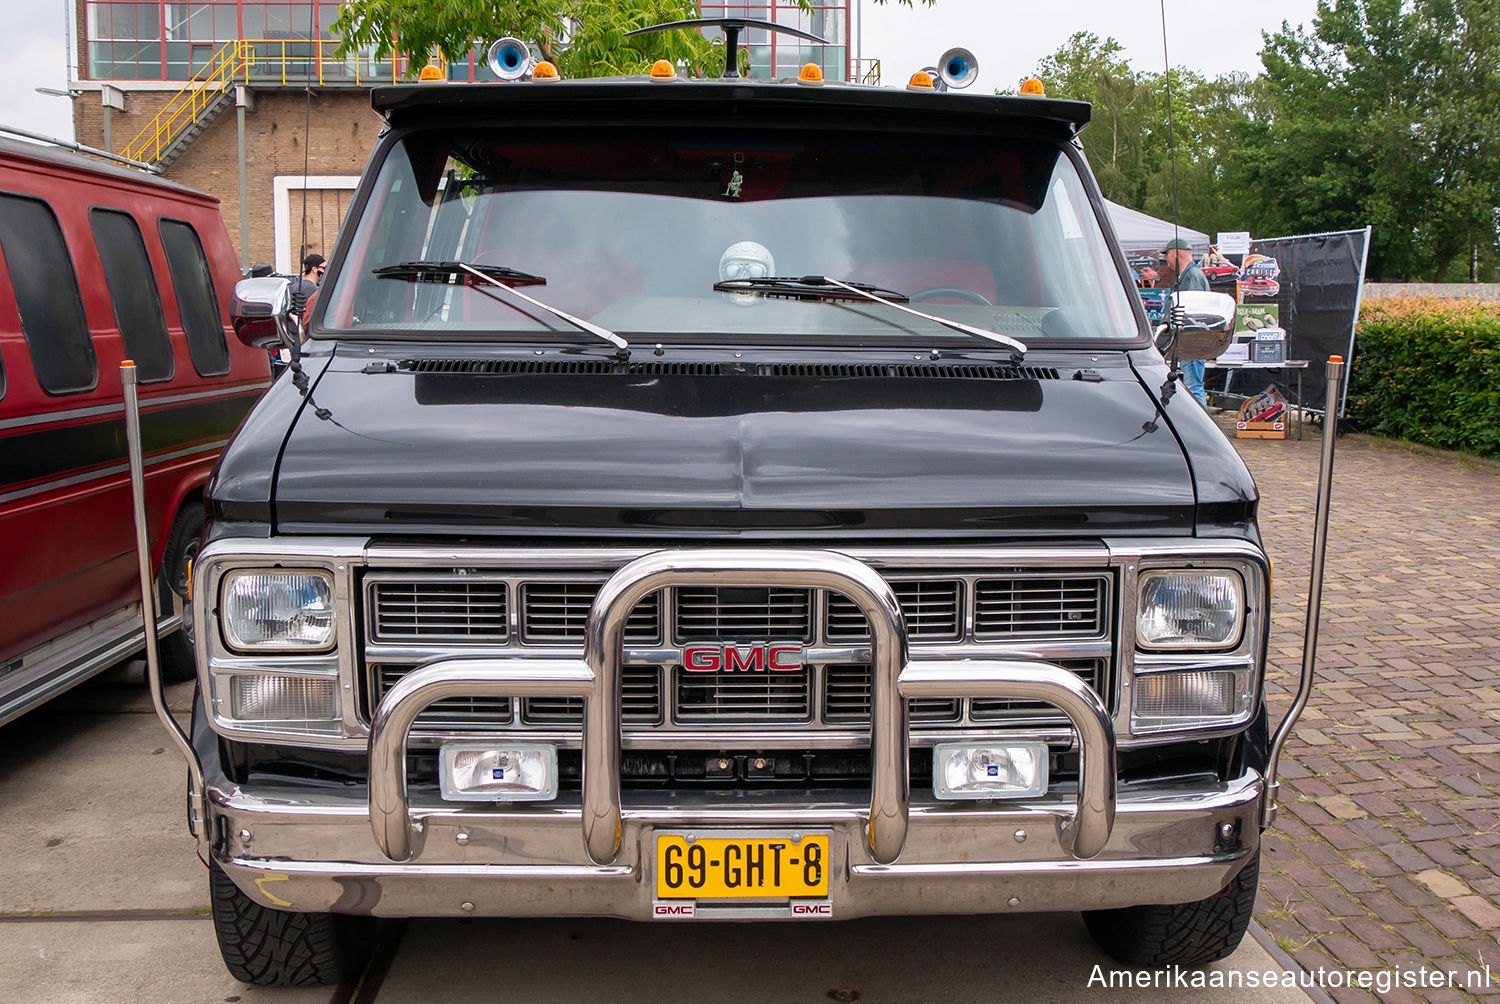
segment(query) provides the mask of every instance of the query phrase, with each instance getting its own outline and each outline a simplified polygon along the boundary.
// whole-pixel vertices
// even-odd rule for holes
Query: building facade
[[[76,31],[75,133],[79,142],[158,166],[168,178],[215,195],[243,265],[267,262],[286,274],[309,252],[329,252],[351,192],[381,123],[369,105],[369,87],[408,79],[409,62],[403,57],[380,60],[368,53],[336,56],[339,40],[331,30],[342,4],[325,0],[71,0]],[[734,16],[777,21],[819,34],[831,43],[824,47],[760,29],[747,32],[752,77],[793,77],[804,62],[818,62],[829,80],[849,79],[852,0],[820,0],[809,13],[768,0],[706,2],[699,4],[704,17]],[[480,45],[447,66],[450,81],[493,80]]]

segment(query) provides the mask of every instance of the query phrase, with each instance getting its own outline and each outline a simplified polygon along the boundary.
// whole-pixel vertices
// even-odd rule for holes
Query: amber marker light
[[[1028,79],[1021,85],[1020,92],[1022,95],[1045,96],[1045,87],[1040,79],[1034,77]]]
[[[549,61],[541,61],[536,64],[532,71],[532,80],[536,82],[552,82],[561,79],[556,65]]]
[[[933,77],[928,73],[924,71],[917,71],[911,75],[906,86],[907,91],[935,91]]]
[[[653,63],[649,75],[651,80],[658,81],[675,80],[677,76],[675,68],[669,60],[661,59]]]
[[[423,66],[419,74],[419,82],[427,82],[440,81],[444,79],[444,74],[441,68],[433,64],[428,64]]]
[[[807,63],[801,67],[796,81],[801,85],[814,86],[821,86],[824,82],[823,72],[817,64]]]

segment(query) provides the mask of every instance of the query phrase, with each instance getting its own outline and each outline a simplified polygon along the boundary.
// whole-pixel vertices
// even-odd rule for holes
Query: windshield
[[[1072,161],[1054,144],[1016,138],[929,136],[753,129],[449,129],[410,133],[391,147],[379,169],[346,258],[319,308],[314,331],[467,338],[544,332],[549,340],[589,340],[574,327],[488,287],[452,263],[521,271],[546,280],[525,290],[531,297],[635,341],[654,339],[739,342],[796,339],[954,339],[954,330],[883,304],[852,298],[806,299],[713,289],[718,281],[818,275],[892,290],[920,311],[1035,344],[1057,339],[1130,340],[1142,334]]]

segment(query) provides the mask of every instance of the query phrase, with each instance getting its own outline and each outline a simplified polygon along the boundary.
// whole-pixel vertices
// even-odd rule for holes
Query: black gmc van
[[[1268,743],[1263,689],[1269,589],[1252,478],[1208,416],[1169,376],[1078,142],[1089,106],[1060,100],[745,81],[611,81],[382,87],[373,101],[388,122],[350,209],[295,372],[280,379],[227,448],[207,492],[210,519],[193,578],[201,694],[193,733],[206,784],[194,808],[225,960],[243,981],[339,980],[362,962],[370,917],[602,915],[647,920],[827,920],[879,914],[1080,910],[1103,947],[1130,965],[1198,964],[1228,955],[1246,930],[1256,889]],[[260,344],[293,332],[282,285],[242,283],[236,317],[242,339]],[[1182,300],[1181,355],[1212,356],[1232,325],[1229,298],[1207,293]]]

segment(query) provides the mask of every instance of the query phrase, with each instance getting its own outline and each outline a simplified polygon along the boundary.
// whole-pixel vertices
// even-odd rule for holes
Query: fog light
[[[1135,679],[1132,709],[1132,731],[1137,733],[1187,728],[1219,727],[1236,724],[1248,720],[1254,695],[1250,672],[1242,670],[1175,670],[1138,674]]]
[[[440,761],[440,781],[443,798],[450,800],[493,801],[525,801],[554,799],[557,792],[557,757],[555,747],[548,745],[505,745],[448,744],[442,747]]]
[[[934,747],[933,764],[933,790],[936,797],[944,800],[1032,797],[1046,793],[1048,778],[1048,746],[1041,741],[997,745],[973,746],[955,744],[940,744]]]
[[[334,678],[259,674],[242,674],[229,677],[230,718],[245,722],[329,721],[338,719],[337,682]]]

